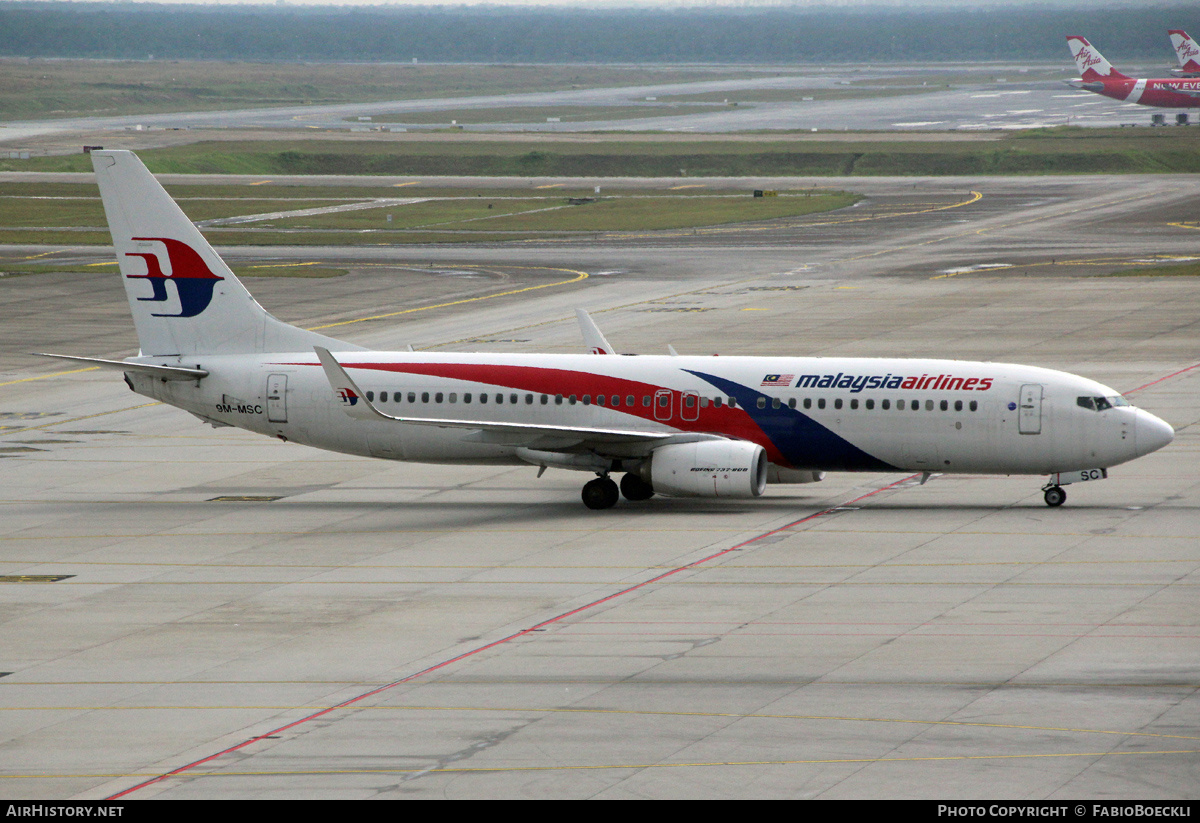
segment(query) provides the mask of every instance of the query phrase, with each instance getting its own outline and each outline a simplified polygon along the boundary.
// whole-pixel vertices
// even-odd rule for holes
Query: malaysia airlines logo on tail
[[[351,388],[338,388],[336,393],[344,405],[353,406],[357,404],[359,397]]]
[[[193,317],[203,312],[211,302],[216,283],[225,279],[212,272],[202,258],[191,246],[172,238],[154,237],[133,237],[134,241],[157,241],[165,246],[171,271],[169,275],[163,272],[158,252],[127,252],[126,256],[144,258],[148,273],[144,275],[125,275],[129,279],[145,279],[151,284],[153,291],[150,297],[137,298],[143,302],[166,302],[171,298],[165,285],[169,281],[174,283],[181,310],[177,314],[153,313],[154,317]]]

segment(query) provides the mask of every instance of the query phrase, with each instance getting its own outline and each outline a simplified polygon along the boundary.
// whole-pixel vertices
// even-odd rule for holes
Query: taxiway
[[[248,279],[249,289],[275,315],[366,346],[563,351],[581,346],[571,309],[586,307],[619,350],[927,356],[1016,361],[1073,371],[1107,383],[1175,426],[1173,445],[1070,491],[1063,509],[1044,507],[1035,478],[831,474],[822,484],[773,488],[755,502],[656,499],[596,513],[579,504],[577,475],[528,469],[409,465],[350,458],[205,425],[130,393],[116,376],[38,361],[28,351],[126,356],[136,344],[118,276],[55,274],[0,279],[0,546],[0,766],[8,798],[254,798],[649,797],[1194,798],[1200,775],[1198,465],[1200,295],[1193,277],[1111,277],[1115,259],[1186,257],[1200,238],[1180,222],[1200,216],[1199,185],[1185,178],[1107,178],[841,181],[870,195],[858,208],[770,225],[463,248],[238,249],[230,255],[339,260],[351,274],[324,280]],[[8,249],[5,254],[99,261],[98,249]]]

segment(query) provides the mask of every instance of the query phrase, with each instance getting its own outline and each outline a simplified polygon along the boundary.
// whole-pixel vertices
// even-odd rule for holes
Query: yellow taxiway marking
[[[320,261],[311,261],[307,262],[287,263],[274,263],[260,264],[246,267],[251,269],[268,268],[281,268],[319,265]]]
[[[710,235],[739,232],[762,231],[771,231],[780,229],[781,225],[775,222],[787,218],[774,218],[771,224],[751,227],[740,225],[729,227],[701,227],[672,232],[671,230],[641,233],[619,232],[607,232],[602,235],[607,238],[626,239],[630,238]],[[942,211],[972,205],[983,198],[983,193],[973,190],[967,200],[946,205],[902,212],[894,212],[789,225],[789,229],[798,225],[804,228],[838,225],[849,223],[867,222]],[[864,256],[868,257],[890,252],[896,249],[887,249]],[[926,245],[946,238],[939,239],[915,245]],[[810,215],[798,215],[796,219],[806,217]],[[532,240],[519,242],[535,242]],[[860,258],[848,258],[852,260]]]
[[[133,686],[224,685],[305,685],[374,686],[390,684],[393,680],[369,678],[357,679],[311,677],[302,679],[208,679],[198,678],[152,679],[36,680],[6,682],[3,689],[68,686],[111,685]],[[1067,680],[1050,683],[1040,681],[930,680],[823,680],[772,679],[774,685],[814,688],[877,687],[881,686],[923,688],[932,686],[943,687],[1001,688],[1007,691],[1017,690],[1076,689],[1095,685]],[[629,681],[578,676],[567,678],[558,677],[510,679],[492,677],[471,679],[468,683],[449,677],[428,679],[426,685],[459,687],[467,686],[522,685],[530,684],[562,686],[581,685],[627,685]],[[1104,687],[1138,690],[1154,690],[1169,688],[1196,690],[1200,683],[1185,681],[1135,683],[1107,682]],[[711,680],[674,678],[671,683],[685,685],[711,685]],[[724,680],[726,684],[743,684],[744,681]],[[1092,730],[1107,733],[1124,733]]]
[[[975,230],[978,235],[991,234],[1029,223],[1045,220],[1045,215],[1031,218],[1019,220],[994,227],[987,227]],[[1109,201],[1102,205],[1112,205],[1146,199],[1160,195],[1159,191],[1151,194],[1140,194]],[[1093,204],[1088,204],[1056,213],[1058,217],[1077,213],[1094,208]],[[932,280],[947,278],[970,272],[954,272],[928,278]],[[960,237],[970,233],[965,231],[964,233],[948,237]],[[924,243],[915,244],[915,247],[927,244],[934,241],[928,241]],[[1037,265],[1052,265],[1046,263]]]
[[[411,181],[408,182],[393,184],[393,187],[403,187],[420,184],[420,181]]]
[[[1150,265],[1160,262],[1167,262],[1179,260],[1186,261],[1197,260],[1194,255],[1153,254],[1152,255],[1081,258],[1035,262],[1006,264],[1002,266],[986,266],[982,268],[965,268],[959,271],[948,272],[931,277],[930,280],[945,279],[965,274],[989,274],[1003,272],[1010,272],[1015,269],[1022,270],[1043,267],[1068,265],[1073,266]]]
[[[764,308],[742,308],[741,311],[767,311],[770,309]]]
[[[415,577],[366,579],[362,578],[302,580],[264,577],[244,580],[215,579],[178,581],[166,580],[64,580],[54,584],[58,586],[130,586],[153,587],[236,586],[429,586],[477,586],[481,587],[522,585],[531,586],[626,586],[629,581],[588,579],[569,580],[560,578],[535,579],[508,577],[492,580]],[[654,586],[687,587],[816,587],[823,589],[848,588],[986,588],[990,590],[1014,588],[1052,588],[1069,589],[1162,588],[1163,580],[1100,582],[1034,582],[981,579],[950,581],[928,580],[893,581],[873,581],[808,579],[760,581],[751,579],[705,580],[690,579],[656,581]],[[1200,583],[1172,582],[1175,589],[1200,588]],[[1159,637],[1197,638],[1195,634],[1153,635]],[[1130,635],[1118,634],[1111,636],[1126,637]]]
[[[707,187],[703,184],[694,184],[692,185],[683,185],[672,187],[668,190],[679,190],[699,188],[703,188]]]
[[[521,267],[509,266],[508,268],[517,268],[533,270],[562,271],[577,275],[570,279],[487,295],[399,311],[317,326],[309,329],[315,331],[364,322],[388,318],[412,313],[459,305],[518,294],[535,290],[579,282],[589,277],[588,273],[569,269],[550,267]],[[456,268],[485,268],[481,266],[459,266]]]
[[[724,571],[854,570],[863,569],[954,568],[1048,566],[1081,566],[1196,564],[1196,557],[1166,559],[1047,561],[1011,561],[947,563],[815,564],[754,564],[720,567]],[[3,564],[23,566],[28,565],[82,567],[182,568],[324,570],[346,570],[345,565],[312,563],[246,563],[212,562],[46,560],[39,558],[5,558]],[[538,564],[493,566],[481,564],[375,564],[354,565],[353,569],[406,571],[429,570],[490,571],[629,571],[666,569],[674,566],[659,564],[651,566],[608,564]],[[269,532],[137,533],[20,537],[2,537],[3,541],[30,541],[80,539],[134,539],[151,538],[158,541],[168,538],[186,539],[227,537],[300,536],[305,532]],[[397,529],[374,531],[343,530],[308,533],[314,537],[378,534],[453,534],[540,533],[533,530],[507,529],[490,529],[485,531],[421,529]],[[605,534],[674,533],[711,533],[706,528],[664,530],[606,529]],[[587,533],[580,529],[555,529],[567,533]]]
[[[4,386],[56,377],[76,373],[98,370],[101,367],[88,367],[59,372],[33,377],[19,379],[0,383],[0,386]]]
[[[128,407],[76,417],[59,420],[39,425],[11,429],[3,432],[5,434],[11,434],[42,429],[54,426],[132,410],[154,406],[162,405],[159,401]],[[89,371],[93,368],[77,370],[79,371]],[[34,380],[43,378],[28,378],[25,380]],[[16,382],[26,382],[24,381],[12,381]],[[54,375],[45,375],[49,377]],[[63,372],[66,374],[71,372]]]
[[[396,775],[514,773],[529,772],[622,770],[802,765],[944,762],[1044,758],[1099,758],[1134,755],[1167,755],[1198,754],[1200,750],[1157,750],[1153,751],[1108,751],[1013,754],[998,754],[898,757],[820,758],[781,760],[712,761],[571,765],[567,764],[481,767],[431,767],[340,769],[257,770],[188,771],[180,776],[186,779],[259,776]],[[97,773],[0,774],[0,778],[17,779],[113,778],[165,777],[159,772]]]
[[[1037,725],[897,718],[758,713],[673,711],[576,707],[523,707],[441,706],[418,705],[410,706],[365,705],[354,709],[360,711],[408,712],[414,711],[441,712],[559,714],[580,714],[625,716],[784,720],[815,722],[889,724],[957,727],[1081,734],[1112,735],[1183,740],[1200,740],[1200,736],[1107,729],[1041,726]],[[0,711],[75,711],[242,710],[296,710],[307,711],[328,708],[320,705],[250,705],[233,704],[201,706],[178,705],[36,706],[0,707]]]
[[[535,187],[537,189],[550,189],[563,187],[567,184],[549,184]]]
[[[267,184],[273,182],[272,180],[268,179],[266,180],[262,180],[250,183],[247,185],[256,186]]]

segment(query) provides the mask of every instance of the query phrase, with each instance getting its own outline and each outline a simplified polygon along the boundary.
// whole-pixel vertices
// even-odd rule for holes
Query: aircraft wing
[[[558,441],[558,447],[574,446],[585,443],[598,444],[628,444],[641,443],[657,445],[672,442],[708,439],[727,439],[716,435],[685,433],[667,430],[656,432],[643,430],[554,425],[455,418],[431,418],[388,415],[371,403],[329,351],[321,347],[314,347],[334,393],[341,398],[344,411],[352,417],[363,421],[390,422],[470,430],[480,433],[469,439],[512,445],[537,445],[544,448],[551,445],[545,441]]]

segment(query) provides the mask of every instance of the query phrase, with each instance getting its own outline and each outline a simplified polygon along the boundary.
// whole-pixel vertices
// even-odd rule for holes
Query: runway
[[[1192,277],[1110,277],[1120,260],[1182,258],[1195,252],[1198,184],[1183,177],[838,180],[868,197],[855,209],[756,226],[466,247],[230,248],[230,257],[337,260],[350,274],[323,280],[247,279],[248,288],[276,316],[365,346],[577,352],[573,307],[587,308],[619,351],[934,356],[1019,362],[1073,371],[1110,385],[1176,427],[1175,443],[1096,482],[1070,486],[1063,509],[1042,505],[1039,478],[830,474],[822,484],[770,488],[762,500],[723,502],[660,498],[591,513],[579,501],[580,474],[532,469],[426,466],[351,458],[219,428],[129,393],[118,376],[37,361],[29,351],[124,357],[137,345],[116,275],[53,274],[0,279],[0,458],[3,469],[0,588],[0,766],[9,798],[663,798],[686,797],[1193,799],[1200,780],[1198,549],[1200,373],[1197,285]],[[92,262],[101,249],[7,249],[6,254]]]
[[[1078,74],[1065,47],[1062,61],[1045,63],[917,64],[886,66],[796,66],[772,76],[602,88],[265,108],[7,121],[0,135],[0,143],[21,148],[54,146],[53,152],[78,151],[77,141],[122,140],[125,148],[195,141],[197,136],[172,132],[195,130],[223,140],[231,129],[265,130],[269,136],[302,139],[306,132],[318,135],[376,130],[420,133],[432,129],[461,128],[465,135],[475,131],[562,134],[649,132],[728,135],[755,130],[829,133],[824,139],[843,131],[933,132],[944,138],[947,133],[1067,126],[1149,125],[1154,111],[1172,116],[1175,111],[1128,104],[1067,86],[1065,82]],[[1121,70],[1135,77],[1163,77],[1163,66],[1121,65]],[[627,110],[632,106],[646,108],[645,116],[610,119],[613,108]],[[564,120],[553,115],[592,107],[597,113],[592,118],[577,114]],[[495,112],[505,109],[526,110],[508,122]]]

